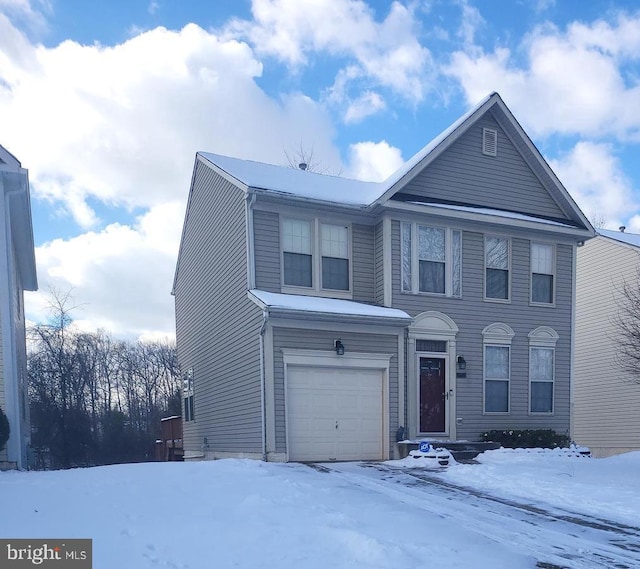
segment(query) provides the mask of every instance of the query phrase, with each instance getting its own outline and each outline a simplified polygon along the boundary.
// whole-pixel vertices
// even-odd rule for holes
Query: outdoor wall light
[[[340,356],[344,355],[345,351],[345,348],[342,342],[338,339],[339,340],[335,340],[334,346],[337,355]]]
[[[459,378],[466,378],[466,361],[462,355],[457,356],[456,365],[456,377]]]

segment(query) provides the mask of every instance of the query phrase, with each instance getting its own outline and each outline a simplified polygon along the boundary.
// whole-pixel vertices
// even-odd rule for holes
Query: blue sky
[[[104,327],[119,335],[153,337],[173,334],[173,299],[169,296],[194,154],[199,150],[282,164],[302,146],[331,171],[365,179],[383,179],[487,94],[497,90],[586,214],[609,227],[640,232],[640,85],[640,12],[636,2],[560,0],[480,1],[238,0],[76,1],[54,0],[0,0],[0,142],[29,169],[41,293],[27,295],[28,314],[35,320],[43,318],[47,288],[71,289],[80,308],[75,318],[83,327]]]

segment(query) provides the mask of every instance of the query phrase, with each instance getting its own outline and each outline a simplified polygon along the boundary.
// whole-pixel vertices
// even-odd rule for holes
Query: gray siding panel
[[[370,226],[352,224],[352,246],[353,266],[352,270],[353,278],[353,300],[368,303],[373,303],[375,299],[374,282],[374,251],[375,239],[374,228]]]
[[[197,162],[179,263],[175,292],[177,349],[182,370],[193,368],[195,388],[195,420],[184,424],[185,451],[200,452],[206,436],[211,451],[262,452],[261,391],[259,352],[259,330],[261,323],[261,311],[247,297],[245,207],[244,194],[202,163]]]
[[[440,311],[453,319],[459,328],[457,339],[457,352],[465,357],[467,364],[467,378],[457,379],[456,396],[457,409],[456,416],[462,418],[462,424],[457,425],[457,435],[459,439],[477,440],[484,430],[498,428],[552,428],[565,434],[569,428],[570,378],[572,247],[568,245],[557,245],[557,294],[555,308],[531,306],[529,302],[530,240],[523,238],[512,238],[512,301],[508,304],[483,301],[484,271],[483,246],[484,234],[480,232],[463,231],[463,298],[456,298],[400,293],[400,224],[396,220],[392,224],[392,279],[394,307],[404,310],[413,316],[428,310]],[[502,322],[511,326],[515,333],[511,349],[511,376],[510,413],[506,415],[483,415],[483,329],[493,322]],[[529,333],[542,324],[554,328],[560,337],[556,347],[555,408],[553,416],[528,414],[529,394]]]
[[[374,302],[379,305],[384,305],[384,281],[383,234],[383,223],[381,222],[375,226],[374,243],[374,281],[375,293]]]
[[[254,248],[256,289],[277,293],[281,291],[280,242],[279,237],[279,217],[277,213],[260,210],[254,210],[253,214],[254,224]]]
[[[485,115],[455,142],[424,171],[408,184],[402,191],[427,197],[471,204],[492,208],[499,204],[499,208],[530,214],[561,218],[567,218],[549,194],[502,129],[490,115]],[[498,151],[495,157],[482,155],[482,128],[490,128],[498,131]]]
[[[389,391],[389,435],[390,447],[395,441],[395,434],[398,428],[398,374],[397,335],[366,334],[351,332],[338,332],[291,328],[280,328],[274,327],[274,369],[275,391],[276,429],[276,442],[277,452],[286,452],[284,366],[281,348],[302,349],[332,350],[333,341],[338,335],[350,352],[376,353],[393,354],[390,364]],[[389,456],[393,456],[391,448]]]

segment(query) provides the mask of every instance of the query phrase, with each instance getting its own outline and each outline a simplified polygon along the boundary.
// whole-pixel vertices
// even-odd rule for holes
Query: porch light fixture
[[[457,356],[456,365],[456,377],[459,378],[466,378],[466,361],[462,355]]]
[[[335,350],[337,355],[340,356],[344,355],[345,351],[345,348],[342,342],[338,339],[339,340],[335,340],[334,344]]]

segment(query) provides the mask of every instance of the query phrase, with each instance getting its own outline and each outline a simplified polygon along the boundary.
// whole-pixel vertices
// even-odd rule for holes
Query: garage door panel
[[[309,461],[334,460],[374,460],[382,458],[383,426],[382,370],[288,366],[287,407],[289,454],[290,460]]]

